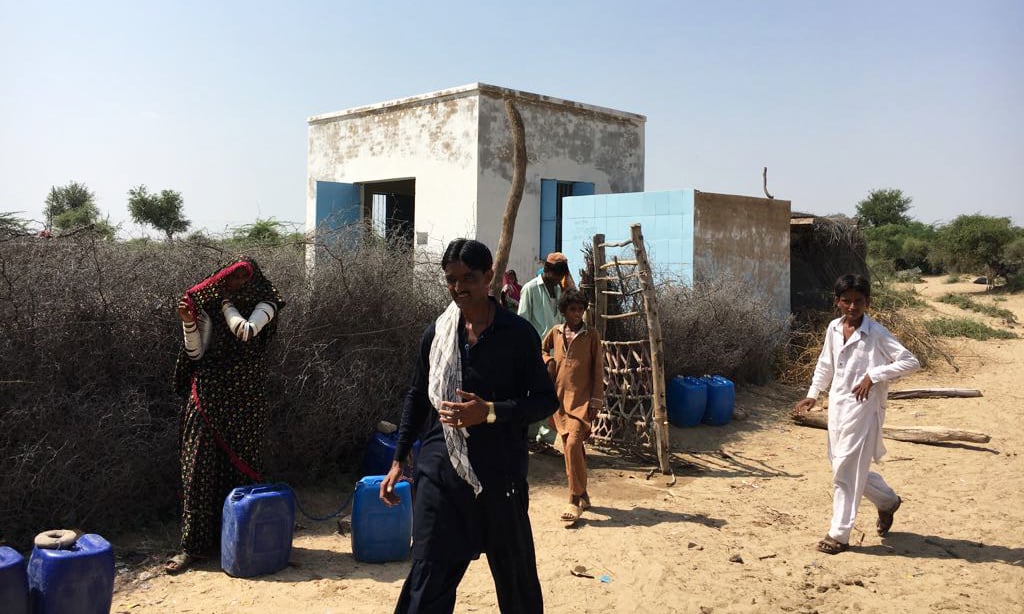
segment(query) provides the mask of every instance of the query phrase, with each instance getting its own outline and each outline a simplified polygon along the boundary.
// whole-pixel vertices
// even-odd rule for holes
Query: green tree
[[[918,268],[924,273],[938,273],[938,266],[931,257],[931,248],[937,233],[934,227],[918,221],[911,221],[903,225],[891,224],[865,228],[863,232],[868,245],[868,258],[872,268],[894,272],[900,270]]]
[[[186,231],[190,226],[190,222],[183,214],[183,199],[179,192],[165,189],[158,194],[149,192],[145,185],[139,185],[129,190],[128,208],[132,218],[137,223],[149,225],[164,233],[168,242],[172,240],[174,234]]]
[[[186,238],[187,242],[198,243],[211,243],[215,241],[208,235],[204,229],[198,229],[190,233]]]
[[[84,184],[73,181],[64,186],[52,186],[45,202],[45,212],[49,226],[62,230],[66,230],[93,223],[99,219],[99,211],[95,203],[94,194]]]
[[[232,232],[232,241],[238,244],[246,245],[277,246],[283,243],[287,228],[285,224],[272,218],[258,219],[254,223],[235,227]]]
[[[867,198],[857,203],[856,212],[862,226],[873,227],[888,225],[907,225],[911,220],[907,213],[911,207],[912,198],[904,195],[900,189],[877,189],[870,192]]]
[[[16,212],[0,212],[0,237],[9,236],[16,236],[28,234],[28,230],[27,221],[21,218],[17,217]]]
[[[1003,260],[1007,267],[1015,271],[1019,271],[1024,269],[1024,236],[1019,236],[1006,244],[1003,250]]]
[[[1018,229],[1012,226],[1010,218],[974,214],[958,216],[950,223],[939,230],[935,250],[941,260],[950,268],[962,272],[987,268],[989,273],[1002,269],[1004,262],[1004,250],[1018,235]]]
[[[95,196],[84,184],[73,181],[64,186],[52,186],[45,202],[45,211],[47,219],[47,228],[54,228],[65,232],[87,226],[92,226],[94,231],[104,238],[112,241],[116,233],[116,227],[110,224],[108,219],[100,219],[100,213],[95,201]]]

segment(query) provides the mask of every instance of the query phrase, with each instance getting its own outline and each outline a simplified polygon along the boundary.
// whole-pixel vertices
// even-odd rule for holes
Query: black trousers
[[[482,533],[480,537],[494,581],[499,608],[503,614],[539,614],[543,612],[543,599],[537,572],[534,546],[528,512],[528,487],[524,484],[514,489],[486,488],[472,504],[474,508],[469,514],[478,522],[469,522],[470,527],[476,525]],[[457,588],[474,556],[450,559],[440,556],[432,555],[414,559],[395,610],[396,614],[449,614],[454,611]],[[429,491],[434,485],[421,479],[417,496],[422,498],[424,485]],[[431,494],[416,501],[419,506],[435,498]],[[437,517],[432,514],[417,514],[417,520]],[[440,545],[435,541],[431,550],[437,550]],[[443,500],[438,500],[439,505],[444,506]]]

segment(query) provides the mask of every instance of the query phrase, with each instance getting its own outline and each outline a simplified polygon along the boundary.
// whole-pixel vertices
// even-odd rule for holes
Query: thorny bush
[[[770,303],[752,294],[750,284],[727,275],[713,280],[695,282],[690,286],[668,282],[659,287],[658,304],[665,357],[665,376],[719,374],[737,382],[764,383],[770,378],[776,357],[786,338],[789,322],[786,317],[765,308]]]
[[[107,533],[176,517],[180,489],[178,456],[179,414],[185,402],[171,391],[171,377],[182,334],[175,307],[184,290],[236,256],[211,243],[134,244],[110,243],[84,233],[57,239],[18,238],[0,241],[0,538],[22,549],[29,547],[31,536],[42,530],[69,527]],[[298,482],[355,468],[375,423],[382,419],[397,420],[422,330],[443,308],[444,296],[437,263],[413,263],[410,254],[378,241],[365,240],[345,249],[321,246],[316,268],[307,273],[303,245],[243,251],[256,259],[289,304],[280,313],[278,336],[269,348],[267,388],[272,412],[266,443],[268,477]]]
[[[765,383],[773,373],[773,368],[787,337],[790,318],[764,309],[770,302],[751,289],[750,283],[725,274],[717,278],[693,283],[664,276],[657,287],[658,312],[661,328],[665,377],[669,379],[678,375],[722,375],[740,383]],[[607,311],[610,315],[645,311],[639,283],[628,277],[621,278],[626,287],[615,281],[608,281]],[[611,341],[647,339],[648,332],[645,318],[610,319],[606,324],[605,339]],[[583,250],[586,266],[580,270],[580,285],[593,306],[595,297],[593,249],[588,247]]]
[[[870,317],[883,325],[926,367],[933,362],[940,359],[957,369],[952,357],[944,343],[926,329],[926,324],[911,315],[914,310],[923,306],[924,302],[915,293],[898,290],[890,284],[877,281],[873,284],[871,306],[869,310]],[[829,311],[809,310],[797,314],[776,373],[776,379],[783,383],[804,387],[811,383],[818,358],[822,349],[829,322],[841,315],[837,309]]]

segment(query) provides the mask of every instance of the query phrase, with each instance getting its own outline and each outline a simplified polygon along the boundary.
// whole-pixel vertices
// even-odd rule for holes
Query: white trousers
[[[869,470],[875,445],[876,434],[872,432],[842,456],[833,456],[831,446],[829,448],[829,455],[833,473],[833,515],[828,535],[840,543],[848,543],[855,520],[858,506],[862,495],[867,497],[879,510],[891,510],[898,502],[898,496],[879,474]],[[876,432],[877,426],[871,429]]]

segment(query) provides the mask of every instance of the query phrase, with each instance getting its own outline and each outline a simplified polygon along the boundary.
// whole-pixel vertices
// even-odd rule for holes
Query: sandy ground
[[[945,610],[967,612],[1023,612],[1024,604],[1024,433],[1018,428],[1024,420],[1024,339],[980,342],[956,338],[949,343],[960,371],[942,363],[895,385],[894,389],[924,387],[980,388],[983,398],[891,401],[888,425],[939,425],[991,433],[990,444],[941,446],[887,441],[887,460],[877,468],[904,499],[891,533],[884,539],[874,534],[875,509],[863,500],[850,551],[833,557],[816,552],[814,545],[827,531],[831,508],[825,431],[791,425],[786,415],[802,391],[776,385],[739,389],[737,405],[750,413],[749,418],[723,427],[672,428],[671,439],[680,479],[670,488],[661,474],[646,480],[647,466],[616,456],[593,454],[591,495],[595,506],[574,529],[566,529],[556,520],[566,498],[562,460],[536,456],[531,459],[531,512],[546,609],[551,612],[923,612]],[[409,563],[359,564],[352,559],[350,538],[336,533],[336,523],[305,523],[295,536],[291,567],[274,575],[249,580],[231,579],[210,561],[176,577],[163,576],[153,564],[122,568],[114,601],[114,612],[391,612]],[[496,599],[485,559],[472,564],[459,590],[456,612],[497,612]],[[985,287],[933,278],[916,287],[926,298],[952,292],[981,292]],[[940,303],[921,315],[940,313],[971,317],[1005,329],[1004,323]],[[306,493],[310,506],[329,510],[336,493]],[[1024,295],[997,302],[1024,322]],[[568,572],[579,564],[587,567],[595,579],[575,577]],[[146,544],[114,544],[124,552]]]

